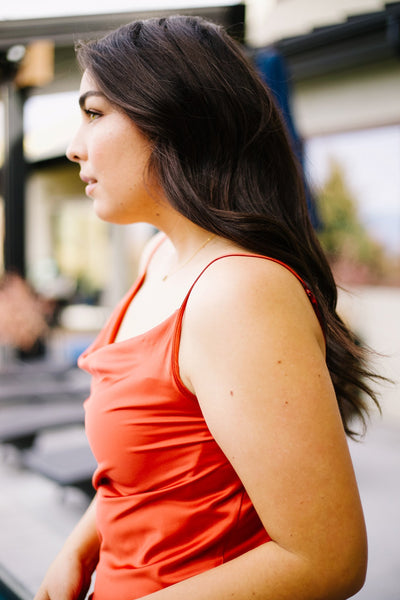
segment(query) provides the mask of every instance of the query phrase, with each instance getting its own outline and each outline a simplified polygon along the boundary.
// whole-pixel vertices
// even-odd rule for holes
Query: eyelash
[[[98,112],[90,109],[85,109],[84,112],[89,119],[90,120],[95,120],[96,118],[101,116],[101,113]]]

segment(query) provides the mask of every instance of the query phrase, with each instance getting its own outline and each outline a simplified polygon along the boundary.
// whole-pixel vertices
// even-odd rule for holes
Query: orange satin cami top
[[[180,308],[164,321],[147,332],[121,342],[113,342],[126,310],[145,279],[145,272],[118,305],[95,341],[80,357],[78,365],[92,375],[91,393],[85,404],[87,436],[98,465],[93,477],[93,484],[97,492],[97,525],[101,544],[93,600],[134,600],[216,566],[270,540],[239,478],[209,431],[195,396],[186,389],[179,376],[178,354],[183,315],[192,287]],[[315,302],[310,291],[302,282],[314,306]]]

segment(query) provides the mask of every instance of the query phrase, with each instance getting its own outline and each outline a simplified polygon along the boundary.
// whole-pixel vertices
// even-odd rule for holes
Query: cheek
[[[142,154],[131,151],[130,153],[128,149],[121,158],[123,159],[119,161],[118,166],[119,174],[125,178],[126,184],[131,189],[144,186],[149,183],[149,179],[147,175],[147,158]]]
[[[108,152],[107,149],[109,146],[102,139],[98,140],[94,139],[89,149],[89,154],[93,165],[101,165],[107,162],[107,156]]]
[[[91,146],[93,159],[100,162],[105,163],[114,161],[120,158],[124,150],[125,145],[123,140],[121,140],[121,136],[116,136],[112,129],[107,128],[106,130],[98,128],[98,130],[93,134]]]

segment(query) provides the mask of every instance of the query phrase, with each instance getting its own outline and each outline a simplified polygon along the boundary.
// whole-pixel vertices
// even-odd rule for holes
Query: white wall
[[[255,46],[267,45],[281,38],[308,33],[313,27],[328,25],[346,20],[347,16],[357,14],[383,10],[385,5],[385,0],[247,0],[246,4],[247,14],[247,39],[249,44]]]
[[[312,79],[298,83],[294,88],[292,104],[297,125],[303,136],[307,138],[317,135],[396,124],[400,123],[400,62],[393,59],[371,66],[349,70],[337,74]]]

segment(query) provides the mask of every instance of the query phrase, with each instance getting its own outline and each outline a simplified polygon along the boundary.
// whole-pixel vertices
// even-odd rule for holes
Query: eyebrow
[[[79,105],[81,109],[84,109],[85,103],[87,98],[91,96],[99,96],[104,97],[104,95],[102,92],[98,91],[91,91],[89,90],[80,96],[79,101]]]

